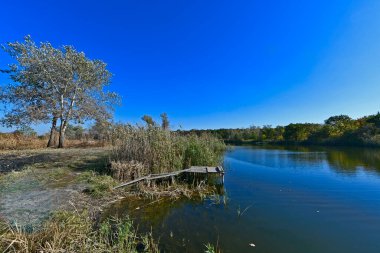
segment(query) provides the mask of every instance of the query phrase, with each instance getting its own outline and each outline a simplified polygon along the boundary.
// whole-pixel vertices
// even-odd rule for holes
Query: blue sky
[[[311,1],[178,1],[142,1],[10,1],[6,0],[1,3],[0,16],[0,44],[21,39],[29,33],[35,41],[49,41],[56,46],[69,44],[86,53],[89,58],[105,60],[114,76],[111,88],[123,96],[123,106],[116,110],[115,120],[125,122],[139,122],[142,115],[148,114],[158,118],[161,112],[167,112],[174,127],[195,128],[247,127],[251,125],[285,125],[292,122],[321,122],[331,115],[346,114],[354,118],[380,111],[380,1],[351,1],[347,0]],[[1,51],[0,56],[0,67],[4,67],[11,59]],[[4,76],[0,78],[0,85],[8,82]],[[39,126],[40,131],[47,129]]]

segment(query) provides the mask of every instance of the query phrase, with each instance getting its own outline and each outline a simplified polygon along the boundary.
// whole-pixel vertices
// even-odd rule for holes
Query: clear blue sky
[[[247,127],[253,124],[285,125],[291,122],[321,122],[331,115],[346,114],[354,118],[377,112],[380,108],[380,1],[319,0],[315,1],[213,1],[198,0],[148,1],[139,0],[130,1],[4,1],[0,5],[0,44],[21,39],[29,33],[35,41],[49,41],[56,46],[69,44],[84,52],[91,58],[101,59],[109,64],[109,69],[114,75],[112,88],[123,96],[123,106],[116,110],[115,121],[137,122],[144,113],[158,118],[161,112],[167,112],[173,124],[187,129],[193,128]],[[11,59],[1,51],[0,64],[3,68]],[[6,82],[5,77],[0,77],[0,84]]]

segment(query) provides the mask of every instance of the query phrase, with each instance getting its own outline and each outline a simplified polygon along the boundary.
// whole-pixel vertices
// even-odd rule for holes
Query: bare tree
[[[162,129],[167,130],[169,130],[170,126],[170,123],[168,118],[167,113],[163,113],[159,116],[161,116],[162,124],[161,123]]]
[[[51,131],[48,146],[51,144],[58,121],[60,119],[59,134],[59,142],[58,147],[64,147],[65,133],[69,122],[79,123],[92,119],[109,119],[115,105],[120,101],[118,95],[104,90],[110,83],[111,74],[106,68],[106,64],[99,60],[89,60],[83,52],[78,52],[71,45],[56,49],[49,42],[36,45],[28,35],[23,42],[8,43],[4,49],[18,62],[7,71],[14,83],[6,87],[2,91],[0,98],[4,104],[12,104],[11,109],[6,110],[5,116],[1,122],[8,126],[34,122],[51,122]]]

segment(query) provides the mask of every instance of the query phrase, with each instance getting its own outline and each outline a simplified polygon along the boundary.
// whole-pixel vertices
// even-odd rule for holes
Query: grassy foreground
[[[151,235],[138,236],[131,221],[127,219],[123,221],[121,220],[108,219],[97,224],[92,221],[87,212],[71,212],[61,211],[54,214],[49,220],[44,223],[42,228],[36,232],[30,233],[16,226],[11,226],[4,222],[0,223],[0,251],[5,252],[100,252],[158,252],[158,247],[154,242]]]

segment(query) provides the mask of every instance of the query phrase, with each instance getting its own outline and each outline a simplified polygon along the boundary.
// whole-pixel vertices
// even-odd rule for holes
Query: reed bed
[[[222,141],[212,136],[207,134],[199,136],[195,135],[182,135],[176,132],[166,130],[159,127],[151,126],[144,127],[142,126],[122,125],[115,129],[113,136],[113,146],[111,156],[111,172],[116,179],[123,181],[127,179],[134,179],[141,176],[181,170],[190,166],[202,165],[213,166],[218,166],[221,162],[222,156],[226,146]]]

